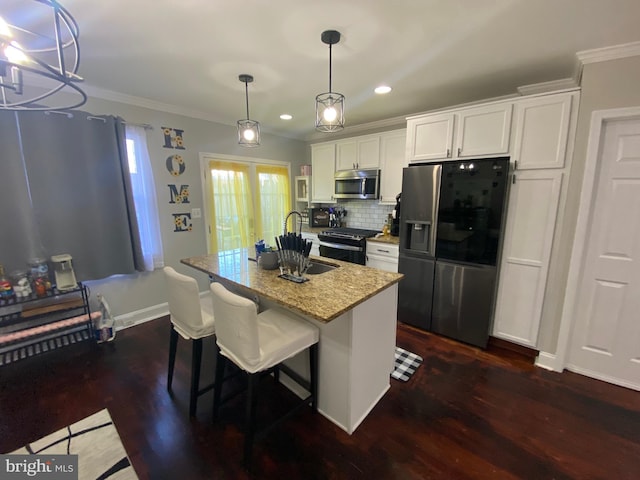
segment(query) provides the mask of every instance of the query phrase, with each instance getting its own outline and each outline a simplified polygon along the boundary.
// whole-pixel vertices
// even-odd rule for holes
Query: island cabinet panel
[[[390,387],[390,375],[393,371],[395,362],[397,286],[396,284],[327,324],[310,319],[320,330],[319,353],[319,375],[318,408],[319,412],[349,434],[353,433]],[[307,354],[304,352],[287,361],[286,365],[304,378],[309,379]],[[281,374],[282,382],[302,397],[304,393],[291,381]]]
[[[334,192],[334,179],[336,151],[335,143],[324,143],[311,145],[312,176],[311,203],[332,203]]]

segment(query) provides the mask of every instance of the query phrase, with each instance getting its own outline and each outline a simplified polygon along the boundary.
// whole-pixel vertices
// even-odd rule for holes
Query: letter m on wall
[[[168,184],[170,195],[170,204],[186,204],[190,203],[189,198],[189,185],[181,185],[179,189],[178,189],[177,185],[173,184]]]

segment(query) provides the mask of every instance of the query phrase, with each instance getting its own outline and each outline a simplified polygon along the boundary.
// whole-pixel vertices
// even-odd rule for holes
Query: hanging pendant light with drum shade
[[[316,130],[323,132],[336,132],[344,129],[344,103],[345,99],[344,95],[331,91],[332,69],[331,61],[332,59],[332,45],[338,43],[341,35],[338,31],[332,30],[326,30],[321,35],[322,42],[329,45],[329,91],[316,96]]]
[[[246,112],[246,119],[239,120],[237,121],[238,133],[238,141],[239,145],[247,147],[255,147],[260,145],[260,124],[256,121],[250,120],[249,113],[248,90],[248,83],[253,82],[253,76],[246,74],[239,75],[239,80],[245,84]]]

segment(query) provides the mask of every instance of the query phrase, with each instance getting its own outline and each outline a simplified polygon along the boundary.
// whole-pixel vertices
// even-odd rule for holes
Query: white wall
[[[569,228],[564,229],[565,235],[559,239],[559,245],[552,256],[546,298],[539,333],[539,344],[540,350],[551,353],[556,352],[561,316],[578,211],[589,135],[591,116],[594,111],[599,110],[640,105],[640,56],[618,59],[584,65],[581,83],[581,97],[574,153],[568,187],[567,203],[564,213],[565,222]]]
[[[310,163],[310,148],[303,142],[262,133],[261,147],[245,148],[237,145],[237,131],[235,127],[106,100],[91,99],[80,109],[96,114],[108,114],[120,116],[127,122],[153,125],[153,130],[148,131],[148,141],[158,198],[165,264],[199,279],[201,291],[205,291],[208,287],[206,276],[180,264],[180,259],[206,253],[206,241],[203,218],[193,220],[192,232],[174,233],[174,221],[171,214],[188,211],[192,208],[199,208],[203,211],[203,195],[199,170],[199,152],[213,153],[283,161],[290,162],[293,176],[297,173],[301,164]],[[101,292],[108,301],[114,315],[119,316],[146,309],[166,302],[164,280],[161,270],[156,272],[125,275],[88,283],[93,294]],[[184,130],[184,150],[165,149],[162,127]],[[189,185],[190,204],[169,204],[170,198],[168,184]],[[173,177],[165,167],[166,158],[174,154],[180,154],[185,160],[186,170],[181,176]],[[153,318],[154,312],[148,312]]]

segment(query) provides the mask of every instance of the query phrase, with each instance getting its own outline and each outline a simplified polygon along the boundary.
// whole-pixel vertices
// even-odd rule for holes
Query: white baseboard
[[[540,352],[536,360],[535,365],[539,367],[544,368],[551,371],[562,372],[564,367],[558,364],[558,360],[555,354],[544,352]]]
[[[169,315],[169,311],[168,302],[163,303],[121,315],[115,316],[116,330],[120,330],[145,323],[149,321]],[[200,297],[208,296],[209,292],[200,292]]]

